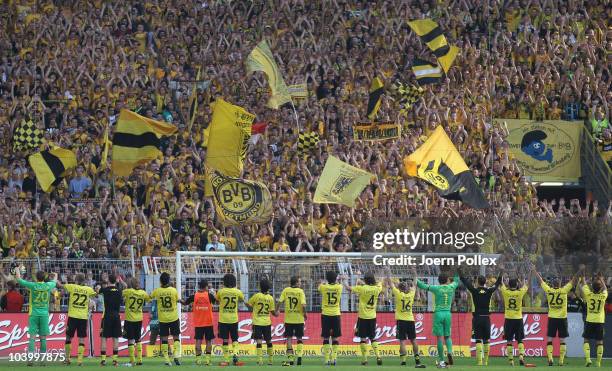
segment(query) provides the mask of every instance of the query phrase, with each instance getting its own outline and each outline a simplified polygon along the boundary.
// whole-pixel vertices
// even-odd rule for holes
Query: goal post
[[[292,276],[299,276],[302,280],[302,286],[306,294],[309,312],[320,310],[320,300],[317,289],[320,282],[325,279],[325,271],[332,270],[345,278],[352,285],[367,272],[372,272],[378,277],[390,277],[397,280],[405,280],[412,276],[413,268],[416,268],[418,276],[432,283],[440,272],[441,267],[456,268],[461,258],[465,270],[471,274],[485,274],[491,271],[481,264],[483,260],[496,261],[501,254],[469,253],[445,253],[417,252],[395,253],[351,252],[347,253],[331,252],[254,252],[232,251],[177,251],[174,260],[176,287],[180,297],[186,297],[196,290],[198,279],[205,278],[214,286],[220,286],[224,274],[233,273],[237,279],[237,287],[247,295],[258,291],[258,280],[266,276],[271,282],[271,292],[275,297],[279,295],[283,288],[289,285],[289,281]],[[356,303],[350,300],[350,293],[343,292],[343,312],[356,310]],[[431,309],[426,302],[423,312]],[[471,266],[467,263],[478,263]]]

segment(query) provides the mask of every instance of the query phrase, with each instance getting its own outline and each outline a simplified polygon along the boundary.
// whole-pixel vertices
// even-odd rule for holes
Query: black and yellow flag
[[[411,28],[421,39],[428,47],[437,58],[445,73],[450,69],[459,51],[457,47],[449,44],[440,27],[436,22],[430,19],[422,19],[420,20],[411,21],[407,23]]]
[[[210,181],[216,211],[222,224],[227,225],[263,224],[269,222],[272,213],[273,207],[271,196],[269,191],[265,184],[259,182],[225,176],[219,172],[206,167],[206,172]]]
[[[175,134],[178,128],[168,123],[147,118],[126,109],[122,109],[119,116],[118,123],[112,141],[112,173],[117,176],[129,176],[134,168],[134,167],[152,160],[162,155],[160,148],[160,137]]]
[[[407,85],[402,82],[398,80],[394,83],[395,89],[399,98],[400,113],[405,114],[411,109],[412,105],[416,103],[423,95],[425,90],[422,87],[413,85]]]
[[[303,133],[299,134],[298,139],[297,147],[299,155],[303,155],[315,148],[318,144],[320,140],[319,136],[315,131],[308,133]]]
[[[13,134],[13,149],[16,151],[27,151],[37,149],[41,145],[44,135],[43,130],[38,129],[31,119],[27,121],[23,120],[20,124],[15,130]]]
[[[420,86],[424,85],[437,83],[441,81],[442,72],[439,66],[436,66],[429,62],[425,60],[419,58],[415,58],[413,62],[412,69]]]
[[[63,179],[63,177],[68,170],[76,167],[76,155],[70,150],[59,148],[54,148],[54,149],[42,151],[31,155],[28,158],[29,163],[34,171],[39,184],[44,192],[48,192]]]
[[[408,175],[418,177],[437,187],[443,198],[460,200],[474,208],[486,208],[490,207],[470,170],[454,145],[442,127],[438,126],[432,135],[413,153],[404,159],[405,169]]]
[[[375,77],[372,81],[369,91],[369,95],[367,107],[367,111],[366,115],[370,120],[374,120],[381,105],[382,101],[382,96],[384,92],[384,83],[379,77]]]

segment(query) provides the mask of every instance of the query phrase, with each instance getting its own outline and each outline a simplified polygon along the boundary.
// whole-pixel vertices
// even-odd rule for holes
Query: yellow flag
[[[105,169],[107,168],[108,156],[110,145],[111,143],[109,139],[109,135],[110,125],[107,123],[104,133],[103,142],[104,147],[101,155],[100,168],[101,169]]]
[[[459,52],[459,48],[451,44],[448,53],[438,58],[438,62],[442,67],[445,73],[447,73],[457,56]]]
[[[328,158],[318,183],[313,200],[316,203],[332,203],[345,205],[351,207],[355,207],[355,200],[370,182],[374,175],[344,162],[335,157],[330,155]]]
[[[209,129],[207,145],[206,167],[219,171],[223,175],[239,178],[242,174],[243,168],[243,162],[246,155],[248,141],[251,135],[251,127],[255,118],[254,114],[250,113],[240,106],[233,105],[219,98],[214,102],[212,120]],[[205,194],[210,195],[211,189],[207,185]]]
[[[276,63],[269,47],[266,41],[262,40],[252,51],[249,55],[246,61],[247,72],[263,71],[267,75],[269,84],[272,94],[267,105],[272,108],[277,109],[284,104],[292,102],[288,88]]]
[[[461,200],[474,208],[488,208],[489,205],[464,160],[442,127],[438,126],[432,135],[413,153],[404,159],[405,170],[408,175],[418,177],[437,187],[442,197]]]
[[[54,148],[54,149],[42,151],[29,156],[28,161],[35,173],[37,179],[43,191],[48,192],[63,179],[64,174],[69,170],[76,167],[76,155],[70,150],[59,148]]]
[[[259,182],[225,176],[217,171],[207,168],[207,174],[212,186],[212,192],[215,203],[215,208],[222,224],[229,225],[263,224],[268,222],[272,214],[273,207],[269,190],[263,183]]]
[[[162,155],[160,148],[160,137],[175,134],[178,128],[168,123],[151,119],[122,108],[113,138],[112,165],[113,175],[126,176],[130,175],[134,167],[152,160]]]

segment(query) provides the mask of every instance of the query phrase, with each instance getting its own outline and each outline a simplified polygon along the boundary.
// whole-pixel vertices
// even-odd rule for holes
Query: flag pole
[[[298,117],[297,112],[295,106],[293,102],[293,100],[291,100],[291,104],[293,111],[297,126],[298,130],[298,134],[301,131]]]

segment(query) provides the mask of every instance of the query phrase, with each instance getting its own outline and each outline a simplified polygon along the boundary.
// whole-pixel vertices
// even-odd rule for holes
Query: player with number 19
[[[290,280],[290,287],[286,287],[281,293],[277,307],[284,303],[284,323],[285,331],[284,335],[287,340],[287,353],[288,361],[282,364],[285,366],[293,366],[295,356],[297,356],[297,365],[302,365],[303,344],[302,340],[304,333],[305,321],[307,317],[305,308],[306,304],[306,300],[304,292],[301,286],[301,279],[294,275]],[[294,336],[297,340],[295,355],[292,346],[292,340]]]

